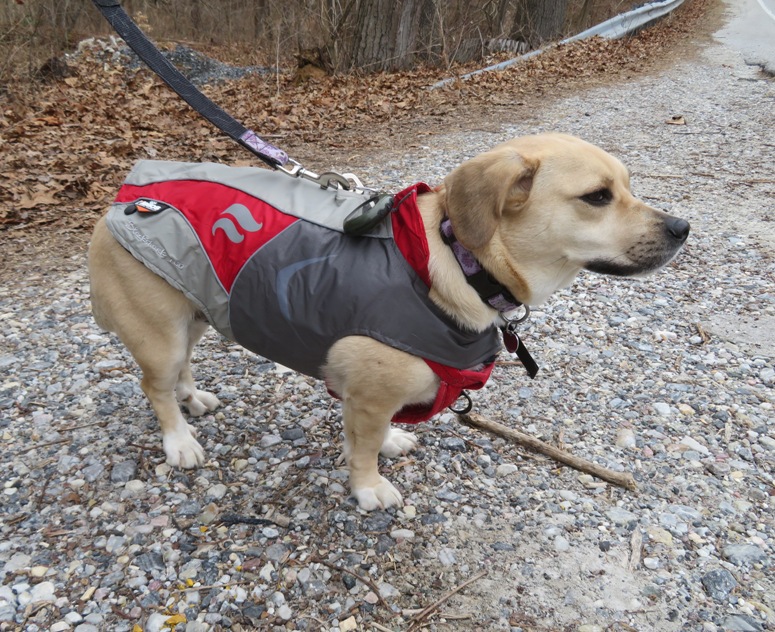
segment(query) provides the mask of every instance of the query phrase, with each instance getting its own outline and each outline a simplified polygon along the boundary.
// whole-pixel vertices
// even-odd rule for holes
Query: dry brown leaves
[[[72,228],[89,228],[111,199],[134,160],[144,158],[233,162],[251,160],[248,154],[213,129],[147,70],[134,71],[108,66],[88,56],[80,60],[73,75],[57,83],[22,86],[0,106],[0,229],[19,229],[49,224]],[[486,73],[432,92],[426,87],[450,75],[435,68],[364,76],[332,77],[295,86],[291,74],[253,77],[204,90],[213,100],[260,135],[296,155],[310,144],[332,152],[356,142],[360,147],[379,147],[398,125],[408,129],[426,129],[430,120],[442,125],[452,117],[458,118],[490,106],[513,107],[526,97],[636,73],[652,61],[666,56],[671,44],[687,36],[711,0],[693,0],[680,13],[628,40],[608,41],[597,39],[549,49],[546,53],[497,73]],[[455,68],[459,75],[474,68]],[[315,170],[329,165],[308,165]]]

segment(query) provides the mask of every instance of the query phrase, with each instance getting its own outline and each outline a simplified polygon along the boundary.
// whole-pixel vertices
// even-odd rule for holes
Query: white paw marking
[[[193,429],[189,424],[182,422],[175,431],[167,433],[163,437],[163,448],[167,458],[167,463],[172,466],[178,466],[184,468],[193,468],[202,465],[205,460],[204,451],[198,441],[194,438]]]
[[[200,390],[194,390],[196,391],[181,402],[187,409],[190,415],[194,417],[200,416],[209,411],[213,411],[220,406],[220,402],[216,396],[208,392]]]
[[[356,499],[360,508],[366,511],[372,511],[376,509],[384,509],[395,506],[398,507],[403,507],[403,500],[401,494],[396,487],[385,478],[380,476],[380,483],[372,487],[363,487],[352,490],[352,494]]]
[[[416,448],[419,442],[415,434],[397,428],[390,427],[380,450],[380,454],[386,457],[391,458],[406,454]]]

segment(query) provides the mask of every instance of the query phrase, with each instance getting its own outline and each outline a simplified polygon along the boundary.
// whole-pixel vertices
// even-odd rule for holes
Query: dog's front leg
[[[345,441],[344,452],[350,471],[351,491],[362,509],[369,510],[402,505],[401,493],[378,472],[378,457],[380,453],[388,457],[393,457],[410,452],[418,443],[413,434],[390,426],[392,416],[406,405],[433,401],[438,388],[438,379],[423,360],[364,336],[351,336],[340,340],[330,350],[324,373],[328,387],[342,397]]]
[[[344,454],[349,467],[351,492],[362,509],[369,511],[379,508],[384,508],[403,505],[402,497],[398,489],[378,472],[378,456],[388,433],[392,412],[382,410],[365,402],[347,398],[344,402],[343,410],[345,442],[344,447]]]

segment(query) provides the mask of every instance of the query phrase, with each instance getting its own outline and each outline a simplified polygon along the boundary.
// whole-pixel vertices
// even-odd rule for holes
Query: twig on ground
[[[329,568],[337,571],[347,573],[371,588],[381,604],[390,612],[391,616],[395,616],[395,613],[390,606],[381,595],[379,588],[374,581],[369,578],[356,573],[346,568],[342,567],[318,557],[314,557],[309,561],[323,564]]]
[[[49,447],[58,444],[70,442],[73,439],[67,437],[44,443],[35,444],[31,446],[22,452],[23,454],[39,448]]]
[[[580,471],[591,474],[605,481],[633,491],[637,491],[637,485],[631,473],[627,472],[615,472],[609,469],[550,445],[533,437],[481,416],[475,413],[470,413],[463,415],[459,415],[460,420],[468,425],[479,428],[509,439]]]
[[[444,595],[435,602],[425,608],[411,618],[412,624],[408,629],[408,632],[412,632],[423,625],[423,621],[440,607],[446,601],[464,588],[487,574],[487,570],[483,570],[459,585]]]

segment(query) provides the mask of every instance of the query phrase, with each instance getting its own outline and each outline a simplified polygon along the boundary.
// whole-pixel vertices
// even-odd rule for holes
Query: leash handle
[[[173,90],[195,110],[212,124],[248,150],[272,168],[278,168],[288,163],[289,158],[286,152],[264,141],[253,131],[247,128],[214,103],[200,91],[155,47],[121,6],[120,0],[92,0],[95,5],[115,31],[149,68],[153,71]]]

